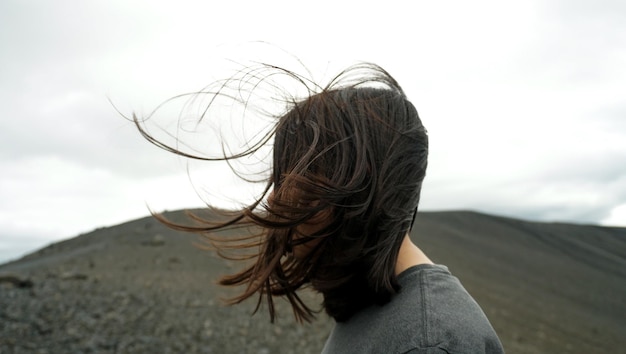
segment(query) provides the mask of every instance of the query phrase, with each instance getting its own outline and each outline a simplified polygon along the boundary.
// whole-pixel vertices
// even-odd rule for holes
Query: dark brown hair
[[[340,322],[348,319],[359,310],[374,304],[385,304],[398,289],[395,268],[400,246],[414,219],[427,164],[428,137],[415,108],[407,99],[399,84],[384,69],[372,64],[357,64],[340,73],[327,86],[321,87],[292,72],[268,65],[260,65],[265,71],[264,78],[275,74],[286,75],[307,88],[308,96],[301,99],[290,99],[284,114],[277,115],[274,128],[243,152],[217,158],[195,156],[160,142],[147,132],[142,121],[134,117],[138,129],[149,141],[165,149],[191,158],[232,160],[253,154],[263,145],[273,142],[272,170],[263,193],[255,202],[240,211],[230,213],[226,221],[210,220],[192,215],[199,225],[183,225],[172,223],[157,215],[164,222],[174,228],[203,234],[216,246],[221,255],[226,248],[251,249],[252,253],[239,258],[252,259],[252,263],[241,272],[223,277],[219,283],[223,285],[243,285],[245,290],[230,303],[238,303],[255,295],[259,295],[258,304],[266,300],[272,321],[275,316],[273,297],[285,296],[291,304],[297,319],[310,321],[315,312],[302,302],[296,291],[307,283],[323,294],[325,312]],[[237,238],[218,237],[210,233],[214,230],[240,228],[243,234]],[[307,243],[307,253],[297,256],[291,251]],[[305,232],[303,225],[314,225],[312,232]],[[259,73],[258,67],[249,71]]]

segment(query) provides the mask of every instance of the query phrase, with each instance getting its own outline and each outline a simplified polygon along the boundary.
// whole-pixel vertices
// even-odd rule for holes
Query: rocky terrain
[[[233,290],[214,285],[218,277],[238,269],[239,265],[197,247],[198,236],[171,231],[149,217],[112,227],[104,228],[49,246],[15,261],[0,266],[0,353],[319,353],[333,322],[322,312],[312,324],[296,324],[285,301],[278,304],[279,319],[272,325],[264,308],[254,315],[255,300],[236,306],[225,306],[222,299],[234,294]],[[501,338],[508,353],[618,353],[626,346],[626,229],[579,225],[536,223],[469,212],[420,213],[412,238],[438,263],[446,264],[482,306]],[[304,296],[312,305],[320,302],[317,295],[305,289]],[[174,220],[183,220],[182,212],[174,212],[167,215]]]

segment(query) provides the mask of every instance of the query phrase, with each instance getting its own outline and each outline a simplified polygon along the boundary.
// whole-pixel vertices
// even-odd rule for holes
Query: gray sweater
[[[494,330],[480,307],[445,266],[422,264],[410,268],[399,274],[400,291],[385,306],[372,306],[357,313],[346,322],[336,324],[327,341],[322,353],[326,354],[335,353],[383,353],[387,354],[418,353],[505,353]]]

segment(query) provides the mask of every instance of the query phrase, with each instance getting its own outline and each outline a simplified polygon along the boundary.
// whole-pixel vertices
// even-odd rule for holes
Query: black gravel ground
[[[272,325],[263,307],[252,317],[255,301],[226,307],[220,299],[236,293],[214,284],[219,276],[236,270],[239,265],[193,246],[196,236],[171,231],[149,217],[113,227],[103,228],[50,246],[16,261],[0,265],[0,353],[319,353],[332,326],[332,320],[322,313],[313,324],[296,324],[285,301],[278,302],[279,319]],[[626,345],[626,229],[575,225],[534,223],[467,212],[422,213],[418,219],[414,239],[435,261],[448,265],[480,303],[499,334],[508,353],[619,353]],[[305,289],[303,296],[310,304],[320,304],[317,295]],[[171,218],[180,220],[182,213],[169,213]]]

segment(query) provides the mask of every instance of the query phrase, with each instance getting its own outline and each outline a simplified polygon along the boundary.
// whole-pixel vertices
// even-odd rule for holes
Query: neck
[[[399,251],[398,258],[396,263],[395,274],[398,275],[405,270],[413,266],[421,264],[434,264],[426,255],[426,254],[413,243],[408,234],[404,238]]]

